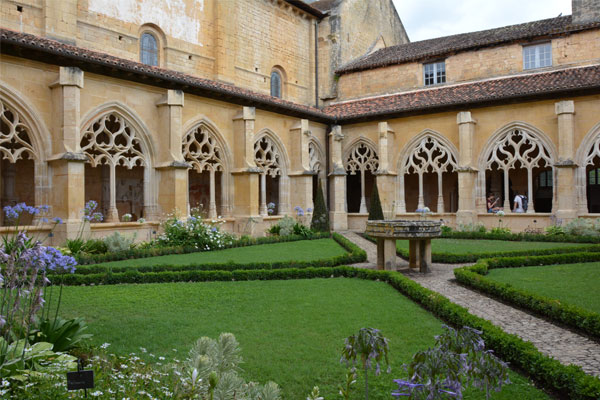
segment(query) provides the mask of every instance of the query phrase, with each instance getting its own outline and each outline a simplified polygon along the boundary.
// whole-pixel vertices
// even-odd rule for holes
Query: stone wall
[[[452,84],[515,74],[525,72],[537,72],[551,69],[552,67],[536,70],[523,71],[522,44],[510,44],[501,46],[464,52],[449,56],[445,59],[446,69],[446,84]],[[423,64],[419,62],[412,62],[402,64],[344,74],[339,79],[339,100],[345,100],[417,89],[424,88],[423,75]],[[552,49],[553,67],[559,67],[585,65],[598,62],[600,53],[600,30],[589,30],[558,38],[552,39]]]

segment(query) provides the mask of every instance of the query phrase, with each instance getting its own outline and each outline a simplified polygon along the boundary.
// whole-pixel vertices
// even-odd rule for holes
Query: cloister
[[[463,197],[474,197],[474,209],[462,208],[476,216],[467,222],[475,222],[486,213],[486,196],[491,194],[498,197],[509,218],[514,194],[525,194],[529,200],[527,213],[538,217],[541,226],[550,224],[550,216],[558,211],[561,181],[565,168],[574,171],[574,196],[577,215],[591,217],[600,212],[600,123],[588,132],[574,153],[572,164],[564,165],[554,144],[543,131],[528,123],[515,121],[498,128],[487,140],[475,162],[476,168],[469,170],[461,166],[461,150],[441,132],[428,128],[415,135],[401,148],[389,147],[390,141],[385,155],[381,155],[382,143],[376,143],[365,134],[346,139],[343,126],[332,127],[327,146],[308,132],[302,132],[309,137],[301,148],[286,148],[279,135],[266,127],[252,136],[253,168],[258,177],[256,190],[258,209],[257,215],[236,210],[236,189],[232,147],[215,124],[206,118],[200,118],[186,125],[178,142],[184,161],[175,167],[187,170],[187,209],[177,211],[185,215],[196,207],[208,218],[221,218],[227,229],[237,231],[235,222],[240,216],[255,217],[264,226],[284,215],[292,215],[295,205],[311,209],[317,185],[321,182],[333,213],[337,212],[336,220],[340,221],[340,213],[356,224],[365,224],[373,186],[378,181],[386,217],[415,218],[417,209],[430,208],[434,214],[454,225],[460,222],[456,217]],[[81,150],[70,155],[73,160],[84,163],[84,184],[69,186],[68,191],[83,191],[85,200],[96,200],[105,218],[103,223],[93,224],[92,229],[102,230],[102,224],[114,224],[113,229],[132,225],[121,221],[125,213],[132,215],[132,221],[145,220],[145,225],[154,226],[172,210],[159,208],[159,183],[157,179],[156,145],[144,121],[131,109],[119,102],[109,102],[85,114],[81,119],[78,145],[69,144]],[[1,120],[0,150],[2,154],[0,196],[2,206],[24,202],[37,205],[50,204],[52,213],[52,161],[48,158],[53,144],[38,114],[7,86],[2,86],[0,102]],[[311,196],[307,199],[296,199],[291,167],[289,153],[299,153],[307,160]],[[466,171],[475,177],[470,185],[461,185],[460,174]],[[342,211],[332,203],[339,202],[339,193],[345,193]],[[20,221],[30,225],[36,221]],[[275,205],[269,212],[268,203]],[[3,226],[11,223],[2,219]]]

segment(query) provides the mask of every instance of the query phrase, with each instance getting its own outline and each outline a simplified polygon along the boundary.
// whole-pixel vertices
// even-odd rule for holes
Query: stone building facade
[[[56,243],[77,234],[85,201],[97,200],[106,221],[91,225],[92,235],[101,236],[116,230],[137,232],[142,240],[154,234],[161,219],[175,210],[184,215],[197,206],[210,218],[221,218],[225,228],[237,233],[259,234],[284,215],[294,215],[294,207],[311,208],[317,182],[323,183],[334,229],[362,229],[373,185],[377,183],[386,217],[417,218],[416,209],[428,207],[449,224],[483,223],[496,226],[498,218],[486,211],[486,196],[493,194],[507,212],[506,223],[515,230],[542,228],[559,220],[600,216],[600,6],[599,0],[573,0],[574,15],[411,43],[390,0],[367,1],[361,0],[121,0],[8,0],[1,3],[0,118],[0,205],[22,202],[52,207],[50,213],[66,221],[55,234]],[[526,213],[509,213],[515,194],[526,194],[530,204]],[[132,214],[134,222],[122,222],[125,213]]]

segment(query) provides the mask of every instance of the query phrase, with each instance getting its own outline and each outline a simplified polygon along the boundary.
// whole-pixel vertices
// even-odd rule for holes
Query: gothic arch
[[[315,187],[316,183],[320,182],[323,191],[323,195],[326,196],[326,185],[327,183],[326,178],[327,174],[326,167],[326,157],[322,146],[317,138],[311,137],[308,144],[309,154],[309,166],[311,171],[317,173],[313,181],[313,200],[315,199],[317,187]],[[327,201],[326,197],[324,201]]]
[[[267,174],[273,177],[280,176],[279,185],[279,196],[278,213],[285,216],[289,211],[289,201],[290,183],[288,173],[290,166],[289,158],[287,154],[285,146],[278,136],[268,128],[265,128],[255,135],[254,144],[255,154],[257,149],[257,145],[264,139],[272,144],[272,149],[278,156],[277,162],[278,166],[274,168],[267,168],[267,171],[261,174],[261,192],[265,195],[266,176]],[[267,215],[266,200],[265,196],[261,196],[260,211],[261,215]],[[257,162],[257,167],[262,168],[262,166]],[[278,167],[279,171],[275,171]]]
[[[498,129],[490,137],[480,153],[478,160],[478,173],[476,189],[477,206],[480,212],[486,212],[486,170],[491,169],[492,165],[507,172],[515,167],[518,162],[521,168],[526,168],[528,176],[528,189],[527,194],[529,201],[528,213],[534,213],[532,169],[543,163],[548,167],[552,167],[553,182],[555,182],[556,174],[553,166],[557,156],[556,148],[547,135],[533,125],[520,121],[514,121]],[[500,146],[508,146],[516,150],[522,150],[523,145],[529,146],[520,154],[510,154]],[[504,192],[509,193],[508,187],[509,183],[508,173],[504,173]],[[552,200],[552,211],[556,204],[556,185],[553,185]],[[510,202],[507,195],[505,195],[504,208],[510,210]],[[506,156],[501,162],[498,155]],[[516,139],[509,139],[515,135],[521,137]],[[532,158],[530,155],[537,151],[537,155]]]
[[[106,120],[111,119],[120,125],[120,132],[125,133],[124,137],[128,138],[127,149],[121,145],[112,147],[123,151],[127,150],[126,156],[114,158],[109,162],[109,157],[97,156],[95,161],[92,153],[85,153],[94,166],[97,162],[110,163],[110,205],[108,210],[107,221],[118,221],[118,214],[116,208],[116,193],[115,162],[130,169],[137,166],[144,167],[143,184],[143,211],[146,219],[151,220],[157,218],[157,195],[158,191],[155,167],[155,147],[149,130],[133,110],[121,102],[112,101],[103,104],[89,111],[82,119],[80,130],[80,144],[94,136],[93,125],[97,123],[104,124]],[[101,146],[88,146],[90,149],[94,148],[97,152]],[[107,153],[106,148],[101,150]]]
[[[15,163],[24,156],[33,161],[33,183],[34,188],[33,201],[37,206],[48,204],[50,195],[49,184],[49,172],[47,161],[52,151],[51,141],[49,132],[35,107],[26,101],[26,97],[4,82],[0,82],[0,114],[8,134],[4,139],[10,142],[21,143],[12,151],[0,151],[0,162],[6,158],[11,165]],[[0,187],[0,200],[3,196],[3,187]],[[2,184],[2,178],[0,174],[0,185]],[[0,135],[0,141],[2,140],[4,135]]]
[[[363,137],[358,137],[349,144],[344,152],[343,162],[347,175],[360,175],[360,192],[361,192],[359,208],[359,213],[364,213],[368,212],[367,204],[366,175],[368,171],[374,176],[379,169],[379,156],[376,150],[377,146],[370,139]],[[347,178],[347,184],[347,188],[356,183],[348,180],[353,178]],[[348,208],[348,196],[351,191],[347,189],[346,194],[347,210]],[[352,203],[349,208],[353,208]]]
[[[211,150],[210,152],[219,154],[215,157],[219,159],[218,165],[215,170],[222,172],[221,179],[221,208],[218,214],[229,216],[231,213],[231,205],[234,194],[234,186],[232,180],[231,173],[233,162],[232,154],[228,145],[224,137],[214,122],[204,116],[202,116],[187,123],[183,129],[182,148],[182,153],[185,160],[191,163],[192,169],[198,172],[206,170],[196,156],[190,154],[186,154],[186,142],[189,150],[190,140],[194,140],[189,136],[199,132],[204,132],[208,137],[212,138]],[[214,211],[209,203],[209,217],[215,217]],[[205,154],[202,158],[211,158],[212,154]],[[206,142],[209,138],[203,138],[199,140]],[[190,205],[188,189],[188,209]],[[197,146],[202,143],[196,143]]]
[[[574,161],[577,166],[575,178],[576,192],[576,203],[577,209],[580,214],[584,214],[589,213],[587,197],[587,166],[593,164],[595,158],[600,158],[600,121],[588,132],[582,141],[576,152]]]
[[[435,130],[425,129],[407,142],[397,160],[397,182],[399,190],[397,192],[397,213],[406,213],[405,184],[405,174],[416,173],[419,178],[419,192],[417,205],[417,209],[421,209],[425,207],[423,181],[423,174],[429,172],[435,172],[438,176],[438,193],[437,208],[438,212],[444,212],[444,204],[442,186],[442,174],[445,172],[457,172],[458,166],[459,152],[455,145],[443,135]]]

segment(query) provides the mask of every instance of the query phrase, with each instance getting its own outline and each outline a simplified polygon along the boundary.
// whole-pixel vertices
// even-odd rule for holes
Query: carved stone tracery
[[[363,142],[359,142],[353,146],[353,147],[346,158],[345,170],[349,172],[350,175],[356,175],[357,172],[360,173],[361,179],[361,198],[359,212],[362,213],[367,213],[366,199],[365,176],[366,171],[369,171],[374,174],[379,168],[379,159],[375,150],[370,146]]]
[[[505,195],[504,204],[504,210],[510,210],[510,199],[508,198],[509,188],[509,169],[526,168],[528,176],[528,191],[527,195],[529,200],[528,213],[534,213],[533,194],[533,181],[532,172],[535,167],[552,167],[552,159],[549,151],[540,139],[534,134],[520,128],[510,129],[506,134],[499,137],[493,146],[487,157],[485,168],[492,171],[495,168],[504,172],[504,191]]]
[[[96,167],[100,165],[107,165],[109,169],[109,205],[106,218],[107,222],[115,222],[119,220],[116,202],[117,191],[116,178],[116,167],[121,166],[131,169],[135,167],[147,167],[148,164],[142,148],[142,142],[135,128],[122,116],[112,111],[96,119],[84,129],[81,141],[81,149],[88,158],[92,167]]]
[[[428,135],[421,139],[403,165],[401,175],[414,173],[418,174],[419,182],[419,192],[417,209],[425,209],[423,178],[423,174],[430,172],[436,173],[438,178],[438,191],[437,212],[444,212],[443,187],[443,172],[457,171],[458,165],[455,156],[444,144],[434,137]],[[400,184],[404,184],[403,178]],[[404,190],[402,190],[402,197],[404,194]],[[402,212],[406,212],[403,208]]]
[[[319,173],[319,172],[323,171],[324,167],[323,164],[323,160],[321,159],[321,155],[319,150],[314,142],[309,142],[308,148],[309,150],[309,166],[311,171]]]
[[[0,100],[0,160],[7,159],[9,163],[13,164],[24,157],[28,159],[35,159],[35,152],[29,136],[29,129],[21,119],[17,112],[8,107],[5,103]]]
[[[88,157],[93,167],[104,164],[115,166],[123,166],[130,169],[136,166],[146,166],[147,164],[142,149],[141,142],[134,129],[123,117],[115,113],[110,113],[101,117],[89,125],[84,131],[81,141],[81,146],[82,150]]]
[[[208,217],[213,218],[217,217],[215,172],[219,171],[224,172],[224,164],[222,154],[223,149],[221,149],[213,133],[204,126],[201,125],[196,128],[189,131],[183,139],[183,147],[182,152],[185,160],[189,162],[194,170],[199,173],[205,171],[209,171],[209,194]],[[223,183],[220,188],[223,190]]]
[[[264,136],[254,144],[255,158],[255,162],[257,166],[263,169],[263,174],[269,175],[274,178],[281,175],[281,170],[279,150],[273,141],[266,136]]]

